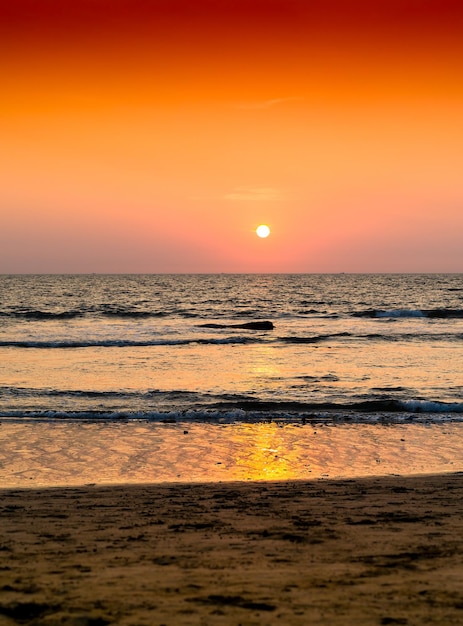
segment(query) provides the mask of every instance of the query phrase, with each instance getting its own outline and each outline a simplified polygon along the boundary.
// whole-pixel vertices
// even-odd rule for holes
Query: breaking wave
[[[114,348],[137,347],[164,346],[178,346],[194,344],[205,345],[215,345],[255,343],[259,340],[252,337],[226,337],[222,338],[200,338],[178,339],[128,340],[114,339],[92,340],[77,340],[43,341],[30,340],[18,341],[0,341],[0,347],[31,348],[47,349],[54,348],[60,349],[79,348],[97,347]]]
[[[437,309],[401,309],[393,310],[371,309],[352,313],[352,316],[356,317],[375,318],[420,318],[443,319],[458,319],[463,318],[463,309],[448,309],[441,308]]]
[[[341,332],[309,336],[292,335],[276,337],[257,334],[243,336],[239,335],[211,337],[193,337],[173,339],[166,338],[133,340],[129,339],[74,339],[64,340],[0,340],[0,347],[19,348],[52,349],[100,348],[119,348],[168,346],[209,345],[236,345],[257,344],[308,345],[340,340],[351,340],[391,342],[406,342],[459,341],[463,340],[463,333],[425,333],[421,332],[413,333],[376,333],[356,334],[349,332]]]
[[[22,422],[30,420],[39,421],[150,421],[167,424],[190,422],[226,424],[243,423],[276,422],[306,424],[323,422],[328,423],[376,423],[421,422],[440,423],[448,421],[458,422],[463,421],[463,403],[451,403],[417,400],[374,400],[347,404],[326,403],[308,404],[293,402],[230,402],[189,409],[160,411],[152,410],[136,410],[132,411],[114,410],[8,410],[0,412],[0,418]]]
[[[395,413],[407,411],[415,413],[463,413],[463,403],[450,403],[422,400],[400,400],[387,398],[385,399],[374,399],[343,404],[331,402],[321,403],[285,402],[248,401],[236,403],[221,403],[213,406],[217,409],[228,409],[235,408],[247,411],[263,411],[267,412],[292,411],[303,414],[315,411],[336,411],[343,410],[368,413],[379,412]]]
[[[200,315],[193,311],[180,309],[156,311],[142,310],[134,310],[119,308],[110,308],[102,306],[96,308],[84,308],[81,310],[57,311],[29,310],[6,310],[0,311],[0,317],[48,321],[51,320],[67,320],[87,316],[87,315],[113,318],[136,319],[159,318],[179,315],[177,316],[188,318],[194,318]]]

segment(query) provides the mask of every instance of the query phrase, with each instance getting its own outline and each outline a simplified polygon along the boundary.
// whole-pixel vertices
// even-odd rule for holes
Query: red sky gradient
[[[0,213],[0,272],[330,272],[463,271],[463,3],[455,0],[151,0],[17,0],[0,3]],[[273,234],[264,241],[253,233],[259,223],[269,223]]]

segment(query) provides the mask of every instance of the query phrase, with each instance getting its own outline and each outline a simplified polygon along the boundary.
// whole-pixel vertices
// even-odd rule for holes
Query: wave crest
[[[448,421],[457,422],[463,421],[463,403],[450,403],[416,400],[377,400],[342,405],[333,403],[317,404],[305,404],[294,402],[233,402],[182,410],[155,411],[157,410],[77,410],[71,411],[43,410],[27,411],[19,410],[1,411],[0,418],[19,422],[36,421],[150,421],[168,424],[172,423],[193,422],[219,424],[278,422],[292,424],[307,424],[320,422],[341,424],[356,423],[379,423],[424,422],[439,423]]]
[[[463,309],[452,309],[441,308],[437,309],[398,309],[394,310],[372,309],[351,313],[353,317],[378,318],[420,318],[443,319],[458,319],[463,318]]]

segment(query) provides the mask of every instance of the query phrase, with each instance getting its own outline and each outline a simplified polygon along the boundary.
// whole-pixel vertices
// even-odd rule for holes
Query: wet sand
[[[30,487],[77,486],[88,483],[107,484],[131,484],[173,482],[202,482],[278,480],[302,480],[322,478],[348,478],[394,474],[441,474],[463,470],[463,423],[361,424],[334,424],[312,423],[302,424],[252,423],[233,424],[130,422],[71,422],[49,421],[3,422],[0,427],[0,487]]]
[[[413,477],[395,476],[348,480],[90,486],[38,489],[9,489],[0,491],[0,624],[67,624],[76,626],[127,625],[217,625],[284,624],[363,625],[400,624],[463,624],[463,473]]]

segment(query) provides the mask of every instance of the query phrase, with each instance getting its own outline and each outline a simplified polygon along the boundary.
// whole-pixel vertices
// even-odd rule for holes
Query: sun
[[[258,237],[263,238],[267,238],[270,234],[270,229],[267,225],[261,224],[263,225],[259,225],[256,229],[256,233]]]

